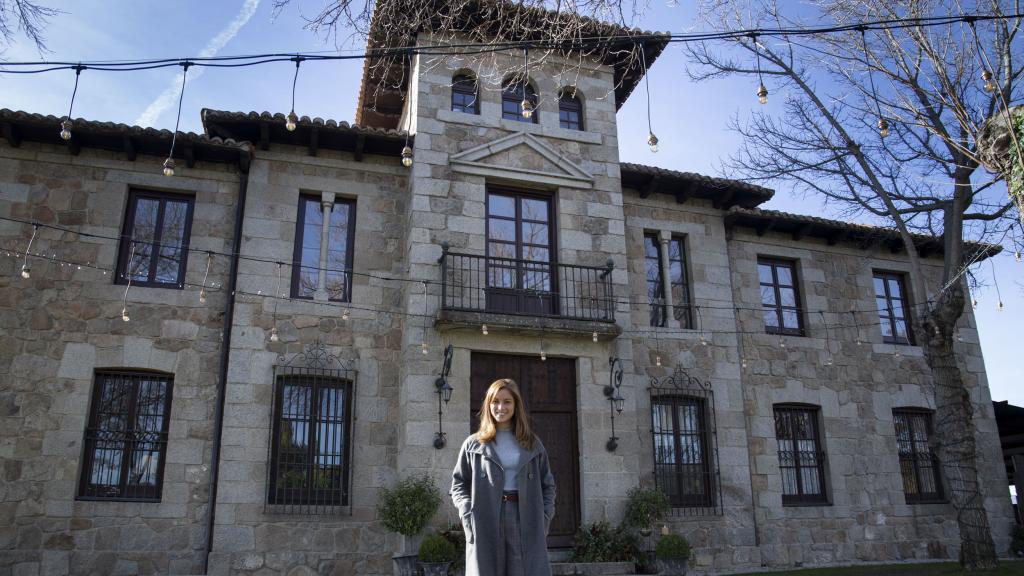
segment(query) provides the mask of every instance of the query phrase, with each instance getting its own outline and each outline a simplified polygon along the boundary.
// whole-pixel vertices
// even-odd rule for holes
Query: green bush
[[[411,476],[399,482],[391,489],[381,488],[378,496],[377,513],[382,523],[387,529],[405,536],[413,536],[421,532],[439,508],[441,500],[437,487],[432,478],[425,474]]]
[[[657,558],[664,560],[672,558],[689,558],[690,554],[690,546],[688,542],[684,537],[674,534],[668,534],[661,537],[656,545],[655,552]]]
[[[1019,557],[1024,555],[1024,526],[1018,525],[1013,525],[1011,532],[1011,540],[1010,549],[1012,554]]]
[[[660,520],[672,509],[668,498],[660,489],[643,489],[639,487],[634,487],[629,491],[625,509],[623,524],[632,529],[650,528],[656,522]]]
[[[634,562],[641,557],[639,541],[624,525],[614,528],[607,522],[602,521],[581,528],[576,534],[572,558],[573,562]]]
[[[433,533],[426,536],[421,543],[418,552],[418,560],[422,563],[433,563],[454,562],[457,558],[457,550],[455,545],[441,534],[437,533]]]

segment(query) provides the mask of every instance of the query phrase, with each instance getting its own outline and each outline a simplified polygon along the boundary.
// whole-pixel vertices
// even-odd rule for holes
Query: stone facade
[[[422,60],[416,55],[400,127],[413,134],[414,163],[407,169],[397,159],[404,134],[303,119],[296,133],[284,132],[282,117],[205,112],[208,137],[193,136],[197,146],[226,151],[249,147],[212,137],[228,132],[261,145],[236,164],[212,153],[170,178],[160,177],[158,156],[121,154],[87,146],[72,155],[53,136],[0,144],[0,241],[9,252],[23,251],[34,221],[60,228],[41,227],[33,248],[54,258],[35,257],[30,280],[19,278],[20,258],[0,260],[0,316],[9,335],[0,352],[0,454],[5,462],[0,504],[0,574],[197,574],[208,560],[210,574],[388,574],[404,543],[376,519],[377,489],[415,472],[427,472],[446,490],[460,440],[469,433],[475,353],[572,359],[576,382],[559,382],[574,397],[580,522],[620,521],[627,491],[654,479],[650,381],[681,367],[710,391],[708,457],[713,456],[714,502],[697,513],[680,506],[667,523],[694,544],[693,570],[709,572],[759,567],[956,557],[958,533],[949,504],[906,504],[896,448],[892,408],[929,408],[927,372],[919,347],[883,344],[874,309],[872,270],[906,271],[906,258],[885,250],[731,224],[728,198],[744,197],[749,209],[764,200],[737,182],[705,186],[697,175],[664,176],[668,184],[644,189],[624,182],[639,171],[618,161],[614,72],[610,64],[585,63],[571,76],[559,73],[580,63],[551,57],[533,68],[531,78],[540,96],[537,124],[501,119],[500,77],[471,58]],[[455,310],[442,274],[451,254],[485,255],[488,243],[488,192],[495,188],[527,191],[550,199],[554,261],[593,270],[613,292],[614,321]],[[279,375],[316,343],[351,383],[347,501],[322,513],[295,513],[269,500],[274,422],[280,418]],[[150,369],[174,375],[163,489],[156,503],[78,499],[86,427],[97,369]],[[115,268],[129,190],[133,188],[187,193],[195,202],[185,289],[134,287],[128,291],[129,323],[119,317],[126,286],[77,262]],[[292,262],[299,256],[300,198],[312,198],[327,209],[345,201],[353,210],[351,299],[332,302],[321,281],[308,299],[292,298]],[[778,404],[812,405],[819,412],[827,502],[816,506],[784,506],[773,407]],[[981,355],[972,316],[966,311],[958,350],[978,411],[978,443],[989,516],[999,551],[1006,551],[1011,514]],[[651,327],[644,252],[646,234],[683,241],[691,308],[690,328],[671,316],[664,327]],[[804,335],[766,335],[762,319],[757,258],[783,258],[796,263]],[[481,77],[479,116],[451,111],[451,78],[466,71]],[[438,419],[435,386],[443,348],[455,350],[448,382],[456,390],[442,414],[448,445],[434,448]],[[613,427],[604,386],[611,379],[609,357],[621,359],[624,409],[614,417],[617,450],[605,449]],[[585,131],[560,128],[556,93],[573,86],[581,100]],[[195,286],[204,276],[204,250],[213,251],[208,300],[200,304]],[[233,251],[238,250],[236,291],[229,291]],[[453,518],[447,502],[433,523],[440,527]],[[234,238],[236,206],[244,213],[240,238]],[[214,525],[209,551],[207,523],[213,511]],[[926,261],[937,279],[941,260]]]

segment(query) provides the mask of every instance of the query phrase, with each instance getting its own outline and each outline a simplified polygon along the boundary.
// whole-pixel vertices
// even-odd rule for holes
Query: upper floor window
[[[796,265],[791,261],[764,258],[758,258],[758,270],[763,316],[766,332],[776,334],[802,335],[803,331],[797,287]]]
[[[782,405],[775,405],[774,411],[779,461],[782,484],[782,500],[784,505],[812,503],[827,503],[824,479],[824,470],[825,456],[822,445],[818,422],[819,411],[817,407]]]
[[[573,90],[564,90],[560,96],[559,101],[559,119],[561,128],[576,130],[584,130],[582,109],[582,105],[580,99],[575,94]]]
[[[652,397],[652,428],[654,447],[656,485],[667,495],[673,507],[706,507],[714,505],[714,484],[712,476],[712,466],[709,447],[709,427],[706,419],[704,398],[686,396],[667,396],[661,395]]]
[[[930,449],[929,438],[931,431],[931,413],[922,410],[904,409],[893,411],[899,461],[905,496],[907,503],[914,503],[944,501],[939,472],[939,461]]]
[[[666,326],[666,312],[664,286],[662,279],[662,261],[658,237],[657,233],[646,233],[644,237],[644,248],[645,270],[648,304],[650,308],[650,325],[661,327]]]
[[[183,289],[187,262],[188,246],[194,201],[191,196],[166,192],[132,190],[129,195],[124,231],[119,248],[119,256],[115,281],[119,283],[126,283],[130,280],[135,285]]]
[[[515,121],[538,123],[538,114],[537,110],[538,98],[536,91],[530,83],[523,80],[509,79],[504,86],[502,93],[502,118]],[[524,100],[529,104],[529,117],[525,116],[522,104]]]
[[[452,83],[451,107],[452,111],[460,112],[477,115],[480,113],[479,106],[478,91],[476,79],[469,75],[465,74],[461,74],[454,77]]]
[[[905,282],[902,274],[876,271],[873,277],[875,295],[883,341],[887,343],[912,345],[913,340],[909,325]]]
[[[692,307],[688,282],[684,242],[682,238],[674,237],[668,240],[667,245],[668,279],[664,278],[662,262],[664,261],[659,237],[657,233],[646,233],[644,237],[645,270],[651,326],[666,326],[668,302],[672,304],[674,318],[678,321],[681,328],[692,328]],[[671,300],[666,298],[666,284]]]
[[[167,374],[127,371],[96,371],[84,443],[84,458],[79,486],[79,497],[86,499],[102,499],[159,501],[161,497],[162,479],[167,443],[173,377]]]
[[[313,298],[317,292],[324,292],[329,300],[351,301],[351,277],[355,223],[355,202],[350,200],[324,201],[321,197],[304,195],[299,198],[294,264],[292,268],[292,297]],[[326,246],[326,253],[321,251]]]
[[[557,301],[553,292],[558,287],[553,264],[554,232],[550,197],[523,191],[495,188],[487,192],[486,250],[487,254],[487,310],[534,314],[552,314],[556,312]]]

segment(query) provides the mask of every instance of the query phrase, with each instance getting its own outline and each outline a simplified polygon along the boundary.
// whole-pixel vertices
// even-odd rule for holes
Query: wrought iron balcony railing
[[[613,323],[615,304],[611,280],[612,262],[603,268],[455,253],[445,248],[440,260],[442,275],[442,308],[448,310],[548,317]]]

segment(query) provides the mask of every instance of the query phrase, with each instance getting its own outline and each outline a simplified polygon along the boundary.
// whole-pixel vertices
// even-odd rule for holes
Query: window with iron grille
[[[452,111],[460,112],[477,115],[480,113],[479,106],[477,83],[476,79],[469,75],[461,74],[454,77],[452,83],[452,94],[451,107]]]
[[[351,421],[352,383],[336,370],[294,370],[279,366],[276,377],[267,504],[276,506],[275,511],[308,514],[326,513],[340,506],[349,506],[349,480],[351,460]]]
[[[538,124],[539,113],[537,110],[538,98],[535,90],[532,85],[522,80],[509,79],[502,90],[502,119]],[[533,110],[530,118],[523,117],[522,102],[525,98]]]
[[[873,277],[875,295],[883,341],[887,343],[909,345],[914,343],[909,323],[905,281],[903,275],[895,273],[875,271]]]
[[[905,496],[907,504],[945,501],[939,472],[940,468],[938,460],[929,447],[929,439],[931,432],[931,414],[925,410],[903,409],[893,411],[896,439]]]
[[[803,330],[797,283],[796,267],[794,262],[790,261],[765,258],[758,258],[758,271],[764,322],[766,332],[774,334],[803,335]]]
[[[84,444],[85,449],[78,494],[79,499],[127,500],[159,502],[161,498],[162,483],[167,444],[173,378],[170,374],[136,371],[105,371],[96,371]]]
[[[581,131],[584,130],[582,108],[581,102],[572,89],[568,89],[563,91],[559,99],[559,119],[561,128]]]
[[[182,289],[184,285],[194,198],[183,194],[143,190],[130,190],[123,233],[119,248],[119,254],[115,282],[122,284],[130,282],[137,286],[164,287]]]
[[[709,507],[714,505],[712,469],[708,447],[708,429],[704,399],[686,396],[660,395],[652,397],[652,428],[654,443],[656,484],[668,497],[673,507]]]
[[[784,505],[815,504],[828,504],[825,487],[825,454],[822,447],[818,421],[819,409],[815,407],[787,405],[776,405],[774,409],[775,423],[782,484],[782,500]]]
[[[647,294],[650,312],[650,326],[662,327],[666,325],[666,312],[664,286],[662,275],[662,261],[658,235],[654,233],[646,233],[644,237],[644,251]]]
[[[298,298],[313,298],[315,293],[323,289],[330,301],[351,301],[353,247],[355,230],[355,201],[336,199],[325,207],[320,196],[302,195],[299,200],[294,260],[297,265],[292,266],[292,281],[291,296]],[[326,244],[326,254],[321,252]],[[328,222],[325,227],[325,214]]]

